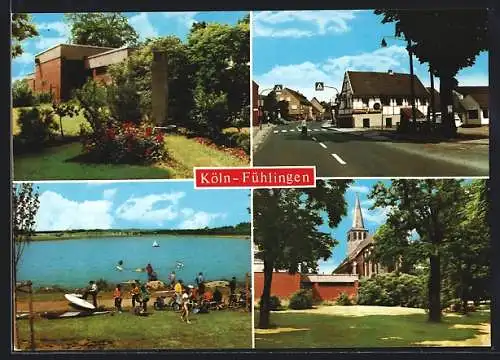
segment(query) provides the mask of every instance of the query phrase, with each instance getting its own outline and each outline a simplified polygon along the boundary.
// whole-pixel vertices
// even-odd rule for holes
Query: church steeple
[[[357,193],[356,194],[356,198],[354,214],[352,226],[352,229],[364,229],[364,223],[361,209],[359,197]]]
[[[354,211],[353,217],[352,228],[348,231],[347,235],[348,245],[348,256],[350,256],[357,247],[367,238],[368,234],[368,230],[364,226],[363,217],[360,202],[358,194],[356,194],[355,206]]]

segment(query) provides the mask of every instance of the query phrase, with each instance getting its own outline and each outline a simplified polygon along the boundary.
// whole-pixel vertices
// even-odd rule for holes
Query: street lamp
[[[407,37],[403,38],[394,36],[386,36],[382,38],[381,47],[387,47],[387,43],[385,38],[388,38],[400,41],[405,41],[407,44],[407,50],[409,55],[410,67],[410,74],[411,78],[410,79],[411,85],[410,94],[410,98],[412,109],[412,117],[414,125],[416,125],[416,115],[415,98],[414,75],[413,60],[413,56],[411,40]]]

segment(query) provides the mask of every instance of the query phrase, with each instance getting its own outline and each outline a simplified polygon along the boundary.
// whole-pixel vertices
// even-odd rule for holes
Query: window
[[[105,68],[107,67],[98,67],[97,69],[96,67],[95,73],[98,77],[98,75],[103,75],[105,74],[107,69]]]
[[[401,98],[396,98],[396,105],[401,106],[403,105],[403,99]]]
[[[392,128],[392,118],[386,118],[385,121],[386,119],[385,124],[386,128]]]
[[[383,96],[382,95],[381,100],[382,105],[387,106],[391,105],[390,104],[390,98],[387,96]]]
[[[292,105],[291,108],[293,110],[297,110],[297,105]]]
[[[368,107],[369,103],[369,99],[367,98],[363,98],[361,99],[364,106]]]
[[[469,110],[468,113],[468,118],[471,119],[478,119],[478,110]]]
[[[288,96],[286,99],[286,101],[290,102],[291,100],[292,99]]]
[[[369,128],[370,126],[370,119],[368,118],[364,118],[363,121],[363,128]]]
[[[483,118],[487,118],[489,117],[488,114],[489,116],[488,111],[488,109],[484,109],[482,110]]]

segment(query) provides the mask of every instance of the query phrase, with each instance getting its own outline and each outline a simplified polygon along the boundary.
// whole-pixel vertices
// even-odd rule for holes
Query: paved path
[[[309,132],[307,138],[301,135],[298,122],[274,127],[267,137],[260,138],[258,147],[254,149],[253,166],[317,166],[317,177],[369,177],[458,176],[462,177],[477,176],[489,176],[488,145],[476,145],[440,143],[435,144],[417,143],[394,139],[376,132],[344,130],[340,130],[322,127],[322,123],[308,123]]]

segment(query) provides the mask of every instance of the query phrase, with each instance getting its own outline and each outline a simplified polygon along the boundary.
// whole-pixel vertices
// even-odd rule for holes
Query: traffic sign
[[[324,89],[324,83],[322,82],[316,82],[315,85],[315,90],[318,91],[323,91]]]
[[[283,89],[283,85],[279,84],[278,84],[274,86],[274,91],[277,92],[281,92]]]

